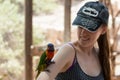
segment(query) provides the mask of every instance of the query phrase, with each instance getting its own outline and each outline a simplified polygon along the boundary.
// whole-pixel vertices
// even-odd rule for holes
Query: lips
[[[84,41],[88,41],[90,38],[82,36],[80,36],[80,39]]]

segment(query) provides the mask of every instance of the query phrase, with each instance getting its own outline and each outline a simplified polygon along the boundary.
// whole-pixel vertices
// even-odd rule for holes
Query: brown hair
[[[101,35],[100,36],[98,39],[99,53],[99,58],[100,62],[103,72],[103,73],[105,80],[111,80],[111,74],[110,65],[110,61],[109,57],[110,59],[109,55],[110,57],[109,43],[107,35],[107,31],[105,34]]]

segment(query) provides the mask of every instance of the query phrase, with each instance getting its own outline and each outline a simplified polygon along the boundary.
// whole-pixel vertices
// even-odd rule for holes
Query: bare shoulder
[[[69,43],[65,44],[59,48],[59,49],[55,55],[55,57],[53,57],[53,60],[57,58],[65,59],[68,60],[66,58],[70,57],[69,58],[74,55],[74,51],[73,47],[69,44],[67,44]]]
[[[70,43],[67,43],[62,46],[61,47],[59,50],[60,51],[66,52],[66,54],[71,52],[72,51],[73,53],[74,50],[72,46],[72,43],[68,44]]]
[[[74,58],[75,51],[71,44],[69,44],[68,43],[63,45],[63,46],[61,46],[61,48],[58,50],[58,52],[55,54],[55,56],[53,57],[53,59],[52,59],[53,61],[56,62],[56,66],[59,66],[60,68],[59,68],[60,69],[59,72],[63,72],[66,71],[70,66],[72,63]],[[62,65],[61,65],[62,64]],[[60,66],[61,66],[61,67]]]

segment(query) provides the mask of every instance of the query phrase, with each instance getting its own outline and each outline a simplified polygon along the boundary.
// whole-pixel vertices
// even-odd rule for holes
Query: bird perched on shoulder
[[[42,54],[40,58],[39,63],[36,69],[37,73],[36,78],[37,78],[41,71],[46,71],[50,72],[50,71],[46,69],[50,64],[54,64],[55,62],[50,60],[53,58],[55,50],[54,47],[55,46],[51,43],[50,42],[47,46],[47,48]]]

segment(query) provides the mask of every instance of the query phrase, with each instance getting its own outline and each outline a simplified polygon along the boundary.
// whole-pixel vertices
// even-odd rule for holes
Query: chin
[[[88,47],[92,45],[91,44],[90,42],[85,42],[81,41],[83,42],[80,41],[78,42],[80,46],[84,47]]]

